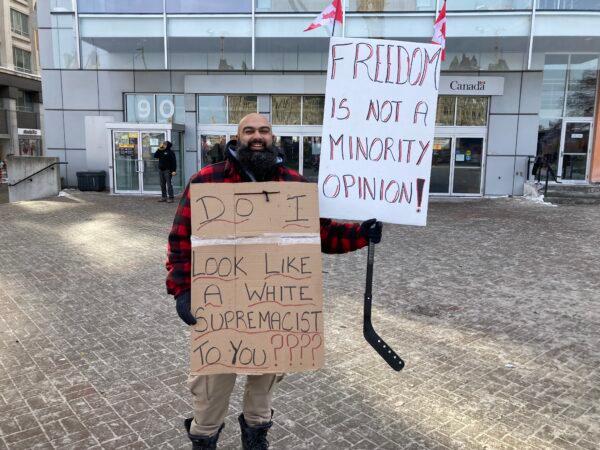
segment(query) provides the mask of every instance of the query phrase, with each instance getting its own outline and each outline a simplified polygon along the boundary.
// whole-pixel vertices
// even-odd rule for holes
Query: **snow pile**
[[[524,185],[524,189],[523,198],[526,200],[542,205],[556,207],[557,205],[544,201],[544,196],[541,192],[541,184],[537,183],[534,181],[526,181]]]

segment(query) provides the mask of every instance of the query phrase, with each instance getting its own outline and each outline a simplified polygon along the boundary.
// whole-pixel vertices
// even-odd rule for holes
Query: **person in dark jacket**
[[[154,154],[154,158],[158,158],[158,167],[159,171],[162,196],[160,202],[167,201],[172,204],[174,197],[172,182],[172,177],[176,175],[177,166],[176,161],[176,156],[172,149],[172,143],[169,141],[164,141]],[[168,201],[167,199],[167,193],[168,195]]]
[[[188,326],[198,323],[191,309],[191,224],[190,183],[237,183],[261,181],[308,182],[296,171],[284,167],[278,148],[274,146],[271,125],[264,116],[254,113],[242,118],[238,128],[238,140],[227,143],[225,161],[205,167],[191,178],[180,201],[169,237],[166,266],[168,271],[166,283],[168,293],[175,297],[175,304],[178,315]],[[235,384],[236,374],[224,374],[204,375],[190,374],[188,382],[193,398],[194,417],[186,419],[184,423],[194,450],[215,449],[229,405],[229,398]],[[246,383],[242,414],[237,417],[241,428],[242,449],[247,450],[259,450],[268,449],[267,433],[272,425],[272,395],[283,375],[269,373],[260,375],[248,375]],[[368,241],[379,242],[382,234],[382,224],[374,219],[367,220],[361,224],[341,223],[322,218],[320,222],[321,250],[326,253],[344,253],[356,250],[368,245]]]

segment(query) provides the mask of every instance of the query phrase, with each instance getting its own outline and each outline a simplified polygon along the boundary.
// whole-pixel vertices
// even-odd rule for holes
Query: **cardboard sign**
[[[192,214],[192,235],[202,237],[223,237],[256,236],[266,233],[295,234],[318,233],[320,228],[316,192],[316,187],[309,183],[289,182],[269,182],[265,183],[252,183],[234,184],[230,183],[208,184],[192,184],[191,191],[193,198],[191,202]]]
[[[192,234],[192,310],[197,320],[191,331],[191,372],[198,374],[234,373],[252,374],[294,372],[322,368],[324,351],[322,301],[322,266],[316,184],[270,182],[266,183],[212,184],[192,184],[190,190]]]
[[[321,216],[341,219],[362,220],[373,218],[390,223],[425,225],[426,220],[441,57],[440,45],[369,39],[331,38],[330,44],[319,174],[319,199]]]

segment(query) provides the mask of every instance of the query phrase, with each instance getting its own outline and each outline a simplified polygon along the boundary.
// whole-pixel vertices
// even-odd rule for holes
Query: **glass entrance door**
[[[203,168],[207,166],[221,162],[225,159],[227,142],[235,136],[233,134],[227,131],[222,131],[217,130],[200,134],[200,167]]]
[[[167,140],[171,140],[177,163],[177,174],[172,179],[173,188],[176,195],[182,191],[183,175],[183,145],[182,132],[175,130],[134,130],[130,131],[118,130],[113,132],[113,165],[114,187],[115,193],[147,194],[161,194],[158,160],[154,155],[160,145]]]
[[[113,134],[113,149],[115,185],[115,192],[120,193],[140,193],[140,169],[138,157],[139,155],[139,134],[137,131],[133,132],[125,131],[115,131]]]
[[[285,166],[298,172],[300,172],[300,137],[296,135],[284,135],[282,136],[276,136],[275,145],[282,151]]]
[[[320,159],[322,136],[304,136],[302,143],[303,147],[302,158],[303,156],[302,170],[301,174],[311,182],[318,182],[318,175]]]
[[[564,121],[561,139],[562,143],[561,148],[561,157],[559,162],[560,166],[558,169],[562,180],[571,181],[586,181],[591,131],[591,122]]]
[[[450,136],[439,136],[434,138],[430,186],[430,193],[435,194],[464,195],[481,195],[484,157],[484,137]]]
[[[160,193],[161,189],[160,185],[159,160],[153,156],[162,143],[167,140],[165,132],[147,132],[140,132],[142,147],[141,158],[142,192],[145,193]],[[180,159],[177,150],[174,149],[177,159]]]
[[[436,137],[434,140],[432,162],[430,182],[430,193],[449,194],[452,154],[452,137]]]
[[[481,194],[482,169],[483,151],[483,138],[475,137],[459,137],[455,140],[453,185],[452,194]]]

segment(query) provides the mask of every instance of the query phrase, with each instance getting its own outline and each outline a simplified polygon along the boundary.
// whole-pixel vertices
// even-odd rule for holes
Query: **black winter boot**
[[[189,438],[192,442],[193,446],[193,450],[216,450],[217,446],[217,443],[220,433],[224,427],[223,423],[215,435],[210,436],[206,436],[194,435],[190,433],[190,429],[193,418],[187,418],[184,422]]]
[[[238,418],[241,429],[241,438],[243,450],[267,450],[269,447],[269,443],[267,439],[267,434],[273,423],[272,421],[255,427],[251,427],[246,423],[243,413]]]

